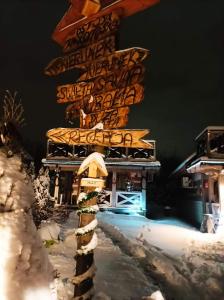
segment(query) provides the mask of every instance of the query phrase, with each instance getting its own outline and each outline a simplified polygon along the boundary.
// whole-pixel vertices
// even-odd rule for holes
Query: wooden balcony
[[[153,149],[131,148],[125,148],[105,147],[105,160],[108,161],[115,161],[113,162],[120,161],[156,161],[156,142],[153,140],[147,140],[153,145]],[[70,161],[68,160],[75,161],[75,160],[79,161],[84,159],[90,154],[94,151],[93,147],[88,145],[82,146],[70,146],[66,144],[59,144],[48,141],[47,148],[47,157],[46,155],[47,160],[55,160],[55,159],[59,160]]]

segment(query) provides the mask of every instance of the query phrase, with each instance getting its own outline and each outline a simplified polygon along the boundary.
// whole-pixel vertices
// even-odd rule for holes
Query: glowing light
[[[8,298],[7,293],[8,281],[7,266],[9,259],[10,247],[11,235],[12,237],[11,231],[9,227],[5,227],[1,226],[1,241],[5,241],[2,243],[1,242],[0,255],[0,299],[3,300],[7,300]]]
[[[29,289],[25,292],[24,299],[25,300],[43,300],[53,300],[52,295],[49,289],[49,287],[38,287],[40,288],[35,288]]]

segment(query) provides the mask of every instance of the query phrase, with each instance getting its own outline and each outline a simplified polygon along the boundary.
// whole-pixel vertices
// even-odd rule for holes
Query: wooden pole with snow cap
[[[78,205],[79,225],[76,231],[77,242],[76,265],[76,271],[75,276],[73,279],[73,284],[75,285],[74,294],[74,299],[91,299],[93,292],[93,279],[96,269],[94,263],[94,254],[93,252],[97,245],[97,237],[94,231],[97,225],[96,213],[98,212],[97,198],[101,190],[104,186],[104,181],[101,177],[108,176],[108,173],[103,158],[103,154],[96,152],[94,152],[87,157],[82,163],[78,171],[78,176],[88,170],[88,178],[81,178],[81,187],[85,190],[78,195]]]

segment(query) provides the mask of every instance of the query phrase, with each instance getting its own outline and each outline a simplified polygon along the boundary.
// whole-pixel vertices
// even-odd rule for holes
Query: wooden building
[[[179,205],[183,210],[187,216],[197,223],[201,222],[201,230],[207,232],[216,232],[218,228],[221,228],[224,211],[224,126],[209,126],[202,131],[195,139],[196,147],[196,152],[194,153],[181,164],[172,174],[172,178],[176,178],[178,185],[184,196],[184,200],[188,203],[182,203]]]
[[[101,208],[116,211],[128,212],[133,211],[137,213],[145,214],[147,207],[147,193],[151,193],[148,189],[149,183],[153,183],[154,175],[160,170],[160,162],[156,160],[156,145],[155,141],[150,140],[150,143],[153,144],[153,149],[126,148],[105,148],[105,161],[109,175],[106,182],[105,192],[106,192],[104,204],[101,204]],[[56,199],[56,204],[76,205],[76,196],[79,191],[79,182],[76,173],[81,163],[92,151],[91,146],[69,146],[66,144],[58,144],[48,141],[47,152],[46,158],[42,160],[43,165],[49,168],[52,180],[51,187],[51,193]]]

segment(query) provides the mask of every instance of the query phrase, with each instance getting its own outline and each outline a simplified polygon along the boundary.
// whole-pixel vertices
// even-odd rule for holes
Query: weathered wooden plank
[[[138,148],[153,149],[153,145],[140,139],[145,136],[149,133],[149,130],[143,129],[144,130],[139,129],[139,130],[135,129],[105,130],[92,130],[76,128],[56,128],[48,131],[47,136],[52,142],[59,143],[65,143],[69,145],[96,145],[110,147],[121,147]]]
[[[105,92],[117,89],[125,88],[126,87],[143,81],[145,69],[143,65],[139,64],[131,68],[122,69],[115,72],[107,76],[100,76],[95,78],[90,82],[78,82],[78,83],[59,86],[57,88],[57,103],[65,103],[78,101],[83,98],[87,96],[92,95],[101,94]]]
[[[90,22],[97,18],[101,17],[114,11],[120,11],[121,17],[127,17],[132,15],[140,11],[144,10],[157,3],[161,1],[159,0],[101,0],[101,5],[102,9],[96,14],[88,18],[82,17],[81,13],[83,6],[83,1],[72,0],[71,5],[57,26],[52,36],[55,41],[61,45],[63,45],[68,36],[78,28],[79,28],[85,24]]]
[[[45,74],[51,76],[55,76],[69,70],[76,68],[76,66],[82,64],[108,56],[116,50],[116,45],[115,36],[110,36],[105,38],[105,39],[98,42],[87,47],[79,49],[69,54],[54,59],[49,63],[45,69]]]
[[[64,45],[63,51],[66,52],[83,47],[84,46],[92,44],[97,42],[98,41],[103,39],[109,35],[111,35],[115,33],[118,29],[120,24],[120,20],[119,16],[115,13],[114,12],[107,15],[105,15],[90,22],[78,28],[71,32]]]
[[[99,123],[103,123],[105,129],[120,128],[125,127],[128,121],[128,119],[129,107],[122,107],[120,108],[112,109],[99,112],[100,113],[88,114],[86,115],[81,113],[80,116],[80,127],[83,128],[92,128],[98,124]]]
[[[143,100],[144,96],[144,89],[142,85],[138,84],[134,84],[125,88],[113,90],[105,93],[93,96],[88,96],[73,103],[67,106],[66,111],[66,120],[73,120],[79,116],[79,109],[83,109],[86,114],[94,113],[97,112],[114,108],[125,107],[123,106],[128,106],[139,103]]]
[[[85,81],[93,78],[98,76],[107,75],[118,70],[120,70],[123,68],[129,68],[140,63],[148,56],[149,52],[147,49],[140,48],[134,47],[136,48],[133,48],[117,51],[106,57],[103,57],[97,60],[89,62],[85,64],[81,64],[75,67],[82,69],[83,74],[79,77],[78,81]]]
[[[144,96],[144,88],[141,84],[135,84],[121,89],[117,89],[101,94],[93,96],[88,96],[83,99],[83,104],[82,106],[85,113],[88,114],[105,110],[127,106],[128,106],[139,103],[143,100]]]

